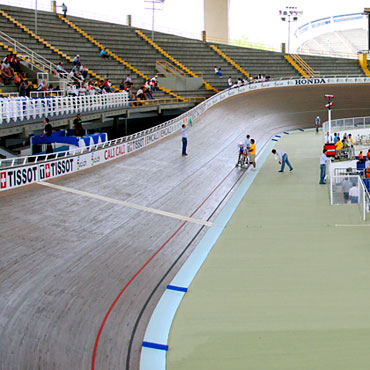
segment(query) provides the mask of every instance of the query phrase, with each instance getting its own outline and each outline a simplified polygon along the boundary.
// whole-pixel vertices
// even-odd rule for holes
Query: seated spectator
[[[219,76],[220,78],[222,77],[221,68],[217,66],[214,67],[215,74]]]
[[[1,64],[2,79],[4,83],[6,85],[10,83],[13,78],[14,74],[14,72],[7,61],[8,60],[3,61]]]
[[[342,148],[345,149],[349,147],[349,145],[346,139],[342,139]]]
[[[119,86],[120,90],[127,90],[127,88],[125,84],[125,80],[122,80]]]
[[[66,77],[67,73],[64,68],[63,66],[63,62],[62,61],[57,65],[56,69],[60,77]]]
[[[86,69],[84,64],[82,64],[79,69],[79,72],[82,76],[84,80],[87,78],[88,73]]]
[[[11,67],[14,71],[15,72],[19,73],[21,72],[20,65],[20,61],[17,55],[15,54],[13,54],[10,59],[10,63],[9,61]]]
[[[100,53],[100,56],[104,58],[105,59],[109,59],[109,56],[105,49],[102,49]]]
[[[233,85],[232,78],[233,77],[229,76],[227,83],[228,88],[231,88]]]
[[[158,84],[158,77],[157,75],[153,77],[152,77],[151,81],[150,79],[152,90],[153,91],[159,91]]]
[[[335,144],[336,148],[337,151],[342,149],[343,147],[342,141],[341,143],[339,136],[338,138],[337,136],[337,140]]]
[[[136,97],[141,100],[146,100],[146,96],[145,95],[142,87],[138,89],[136,93]]]
[[[103,84],[103,90],[105,90],[105,92],[109,93],[113,93],[113,89],[111,87],[111,81],[108,79],[106,79]]]
[[[155,99],[154,98],[151,91],[150,80],[146,80],[146,81],[144,85],[144,94],[145,94],[147,98],[151,99]]]
[[[41,81],[38,86],[37,89],[37,91],[47,91],[47,84],[45,80],[43,81]]]
[[[16,72],[15,71],[13,82],[14,80],[15,85],[19,87],[22,81],[20,75],[21,74],[19,74]]]
[[[79,67],[80,67],[81,64],[79,55],[76,55],[73,59],[73,65]]]

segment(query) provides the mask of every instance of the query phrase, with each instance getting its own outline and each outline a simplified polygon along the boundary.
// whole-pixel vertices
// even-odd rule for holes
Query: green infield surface
[[[278,174],[279,166],[271,153],[190,286],[176,314],[170,333],[167,357],[167,370],[271,370],[275,369],[292,370],[370,369],[370,221],[363,222],[357,205],[330,206],[328,186],[319,184],[319,159],[322,152],[322,136],[311,131],[283,136],[274,147],[286,151],[294,170]]]

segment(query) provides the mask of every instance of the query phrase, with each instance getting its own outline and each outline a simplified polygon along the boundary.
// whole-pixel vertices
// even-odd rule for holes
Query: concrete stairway
[[[301,55],[304,60],[315,70],[320,72],[320,77],[329,76],[335,76],[333,75],[342,76],[365,76],[365,75],[357,59],[352,59],[338,58],[317,56]]]
[[[216,51],[212,50],[208,44],[201,41],[163,33],[155,32],[155,43],[166,52],[179,61],[186,67],[196,74],[203,77],[204,80],[219,90],[227,89],[227,80],[229,76],[232,76],[234,80],[242,76],[241,72],[239,71],[217,53]],[[221,79],[214,72],[214,67],[216,66],[220,67],[223,75]],[[147,30],[141,30],[147,37],[151,38],[151,32]]]
[[[236,46],[220,44],[214,44],[233,60],[244,69],[253,77],[255,77],[259,74],[269,74],[272,79],[289,78],[293,77],[300,78],[301,76],[285,59],[283,53],[247,48]]]

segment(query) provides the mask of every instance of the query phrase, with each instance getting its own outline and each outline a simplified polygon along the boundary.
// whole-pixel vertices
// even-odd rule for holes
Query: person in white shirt
[[[273,154],[278,157],[279,161],[280,165],[281,163],[281,169],[277,172],[284,172],[285,165],[286,163],[292,172],[293,168],[290,163],[288,157],[287,153],[281,150],[272,149],[272,154]]]
[[[358,187],[357,187],[354,183],[349,192],[349,198],[351,203],[354,204],[358,203],[359,191]]]
[[[181,131],[182,137],[182,156],[186,156],[188,155],[187,152],[187,133],[189,126],[183,123]]]
[[[320,158],[320,179],[319,184],[325,184],[326,168],[326,163],[332,160],[330,159],[332,158],[327,157],[326,152],[328,151],[325,149],[323,149],[323,153]]]

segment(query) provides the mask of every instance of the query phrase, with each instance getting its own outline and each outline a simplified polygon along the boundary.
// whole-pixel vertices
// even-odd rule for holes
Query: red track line
[[[95,342],[93,350],[91,370],[95,370],[95,363],[98,346],[101,335],[105,325],[108,319],[110,314],[122,295],[131,284],[137,277],[149,264],[159,253],[176,235],[189,221],[185,221],[167,240],[145,263],[131,278],[114,300],[106,314],[100,326]],[[213,190],[192,213],[189,217],[192,217],[216,191],[233,171],[235,169],[232,169]]]

